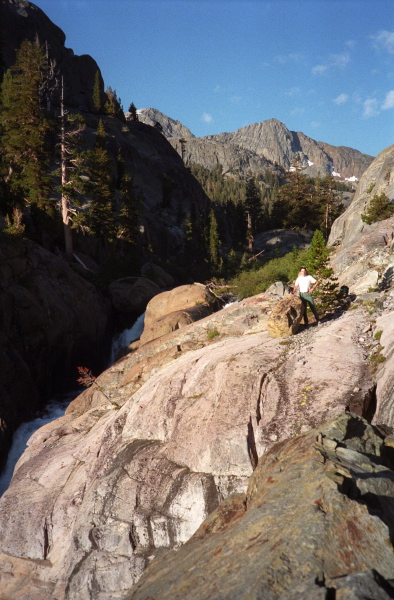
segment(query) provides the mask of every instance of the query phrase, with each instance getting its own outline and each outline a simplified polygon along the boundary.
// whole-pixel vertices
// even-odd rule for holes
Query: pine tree
[[[62,76],[61,81],[61,103],[60,126],[60,152],[61,174],[61,184],[60,188],[61,196],[61,206],[65,245],[65,253],[67,258],[71,260],[73,253],[73,247],[71,227],[72,225],[72,212],[76,213],[75,206],[78,202],[78,198],[85,190],[84,182],[81,176],[83,168],[86,166],[86,154],[81,151],[81,135],[86,126],[85,122],[80,114],[68,114],[64,105],[64,82]],[[77,217],[75,221],[81,224],[80,214],[76,214]]]
[[[137,110],[135,104],[134,106],[134,102],[133,101],[130,105],[128,113],[129,112],[131,116],[131,121],[133,121],[135,122],[139,120]]]
[[[218,230],[218,226],[214,211],[211,208],[210,215],[210,222],[209,239],[210,261],[213,267],[216,268],[219,266],[220,257],[219,253],[220,247],[220,240]]]
[[[111,242],[115,239],[114,207],[114,188],[112,182],[112,162],[106,147],[106,134],[103,122],[100,118],[97,129],[95,145],[90,156],[90,194],[91,200],[89,212],[89,218],[91,231],[98,236],[104,238],[106,243]]]
[[[246,192],[244,205],[247,216],[247,235],[248,247],[250,251],[252,250],[254,237],[262,225],[262,215],[261,194],[254,178],[255,177],[249,176],[246,186]]]
[[[278,191],[278,196],[276,201],[273,206],[272,213],[273,224],[275,228],[279,227],[292,228],[316,228],[319,222],[319,204],[315,201],[314,192],[314,187],[303,172],[303,168],[298,161],[294,161],[291,170],[287,173],[286,183]]]
[[[380,194],[375,194],[372,199],[367,209],[366,213],[362,214],[361,218],[365,223],[370,224],[379,221],[385,220],[393,216],[394,212],[394,205],[389,199],[387,195],[383,192]]]
[[[48,175],[49,163],[49,150],[47,142],[47,135],[50,128],[50,122],[40,103],[42,90],[45,84],[46,72],[46,60],[44,48],[40,46],[38,42],[32,42],[25,40],[17,52],[16,63],[6,74],[3,81],[1,90],[2,102],[0,119],[1,135],[1,149],[4,181],[13,193],[29,204],[34,204],[52,214],[53,208],[49,200],[51,181]]]
[[[98,70],[97,70],[95,74],[93,93],[92,97],[93,105],[94,110],[99,114],[100,114],[102,110],[101,87],[100,74]]]
[[[326,312],[337,304],[338,282],[333,270],[330,266],[329,261],[330,250],[327,248],[323,233],[316,229],[308,253],[308,257],[306,264],[308,271],[320,282],[314,294],[318,305]]]

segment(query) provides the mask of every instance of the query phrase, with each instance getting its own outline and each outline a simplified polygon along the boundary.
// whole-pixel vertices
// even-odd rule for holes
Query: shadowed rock
[[[368,598],[394,598],[394,590],[388,582],[394,575],[394,556],[392,542],[394,530],[394,475],[392,462],[385,458],[384,440],[366,421],[347,412],[329,423],[298,437],[273,446],[261,460],[251,478],[246,496],[231,497],[206,520],[191,539],[177,552],[171,551],[154,561],[128,596],[126,600],[145,600],[150,597],[160,600],[250,600],[293,600],[338,598],[345,600]]]

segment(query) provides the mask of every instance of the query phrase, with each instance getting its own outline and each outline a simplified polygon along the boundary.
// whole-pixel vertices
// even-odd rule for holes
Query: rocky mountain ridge
[[[274,118],[258,123],[246,126],[231,133],[225,133],[196,138],[178,122],[174,121],[156,109],[140,109],[138,113],[141,121],[151,124],[153,120],[163,126],[163,134],[170,139],[171,144],[180,151],[179,137],[186,139],[184,155],[186,163],[197,163],[211,169],[218,163],[222,164],[224,172],[235,171],[245,173],[249,170],[253,172],[263,172],[266,168],[273,169],[276,164],[286,170],[290,169],[295,158],[305,167],[305,173],[315,176],[331,173],[339,179],[354,182],[358,180],[374,158],[351,148],[343,147],[335,147],[325,143],[316,141],[302,133],[288,130],[284,124]],[[179,124],[171,129],[168,124],[172,122]]]

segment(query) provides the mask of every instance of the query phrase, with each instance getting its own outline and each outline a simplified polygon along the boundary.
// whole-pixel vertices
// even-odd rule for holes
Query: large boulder
[[[112,304],[116,311],[123,314],[134,313],[143,314],[149,301],[161,291],[157,284],[144,277],[127,277],[115,281],[110,284],[109,289]]]
[[[173,287],[175,283],[174,278],[162,268],[154,263],[149,262],[145,263],[141,269],[141,275],[149,279],[157,284],[161,288],[166,288]]]
[[[272,311],[267,324],[268,333],[273,337],[287,337],[294,334],[298,331],[301,320],[303,316],[303,305],[301,300],[297,295],[289,294],[279,302],[275,306]]]
[[[370,598],[388,600],[394,597],[394,554],[393,550],[394,516],[392,501],[394,493],[394,463],[382,435],[361,418],[346,412],[334,420],[300,436],[273,446],[261,460],[251,478],[246,496],[233,496],[217,509],[201,526],[188,543],[177,551],[170,551],[152,563],[128,596],[126,600],[145,600],[149,598],[195,600],[258,600],[265,598],[272,600],[321,600],[331,597],[349,600]]]
[[[141,344],[145,343],[206,316],[212,312],[214,297],[206,286],[198,283],[195,283],[177,287],[170,291],[163,292],[153,298],[149,303],[146,309],[144,324],[144,330],[140,340]]]

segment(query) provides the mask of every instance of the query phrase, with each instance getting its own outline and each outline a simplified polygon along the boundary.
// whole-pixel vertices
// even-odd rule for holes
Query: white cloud
[[[394,54],[394,33],[386,30],[382,30],[376,35],[371,37],[374,42],[374,47],[378,49],[382,49],[390,54]]]
[[[350,49],[354,49],[356,47],[357,43],[356,41],[352,40],[348,40],[346,43],[346,44]]]
[[[350,61],[350,55],[347,53],[343,53],[341,54],[337,54],[331,55],[331,65],[337,67],[344,69],[349,63]]]
[[[394,108],[394,90],[392,90],[387,93],[384,101],[381,108],[384,110],[390,109]]]
[[[206,123],[212,123],[214,119],[213,118],[211,114],[204,112],[201,117],[201,120]]]
[[[235,104],[240,104],[242,100],[242,97],[240,96],[232,96],[230,99],[231,102]]]
[[[369,118],[375,116],[379,114],[378,107],[378,102],[376,98],[372,98],[364,101],[364,106],[363,117],[365,118]]]
[[[293,115],[299,114],[303,114],[305,111],[305,109],[303,108],[297,107],[293,109],[292,109],[290,114]]]
[[[333,101],[335,104],[340,105],[345,103],[348,101],[349,97],[347,94],[343,93],[342,93],[336,97]]]
[[[312,68],[312,74],[317,75],[321,75],[325,73],[328,69],[329,68],[325,65],[318,65]]]
[[[298,87],[292,87],[289,91],[285,92],[285,96],[288,96],[293,97],[299,95],[300,95],[301,91],[302,90]]]
[[[290,53],[286,55],[279,55],[275,57],[274,58],[274,62],[281,64],[284,64],[298,62],[301,60],[303,55],[299,53]]]
[[[321,125],[321,123],[316,121],[312,121],[310,124],[312,128],[319,128]]]

